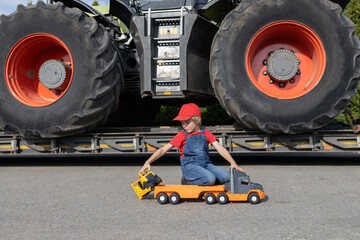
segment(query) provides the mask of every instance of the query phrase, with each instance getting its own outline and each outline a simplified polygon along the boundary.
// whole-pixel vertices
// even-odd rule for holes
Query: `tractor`
[[[110,0],[109,14],[103,14],[80,0],[56,0],[45,3],[41,1],[31,6],[19,5],[14,13],[0,16],[0,125],[4,131],[26,138],[56,138],[79,134],[110,121],[129,124],[150,124],[160,104],[179,105],[185,102],[193,102],[204,105],[218,101],[230,116],[247,129],[255,129],[270,133],[294,134],[311,131],[327,124],[344,110],[357,89],[357,81],[360,75],[360,43],[355,33],[355,25],[341,13],[350,0],[129,0]]]

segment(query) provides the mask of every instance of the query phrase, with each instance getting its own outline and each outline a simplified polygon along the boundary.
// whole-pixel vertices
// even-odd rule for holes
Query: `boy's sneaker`
[[[181,179],[181,185],[190,185],[190,181],[186,179],[182,176]]]

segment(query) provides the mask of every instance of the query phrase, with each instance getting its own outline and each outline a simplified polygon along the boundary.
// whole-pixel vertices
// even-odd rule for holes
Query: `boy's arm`
[[[244,172],[244,170],[240,168],[230,154],[227,149],[226,150],[223,146],[222,147],[218,141],[214,141],[212,144],[222,157],[226,159],[231,165],[231,168],[233,168],[239,171]]]
[[[161,157],[167,152],[173,148],[173,145],[172,145],[169,143],[163,147],[159,149],[151,155],[151,157],[145,162],[143,166],[140,170],[138,174],[140,175],[140,174],[146,170],[151,170],[151,168],[150,164],[152,163]]]

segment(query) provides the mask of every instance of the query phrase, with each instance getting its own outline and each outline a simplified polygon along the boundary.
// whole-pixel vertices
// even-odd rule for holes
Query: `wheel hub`
[[[269,75],[271,79],[276,80],[274,81],[282,82],[291,80],[297,74],[299,70],[299,66],[300,62],[293,52],[285,49],[280,49],[276,51],[271,53],[267,61],[266,68]]]
[[[56,89],[60,87],[65,81],[68,74],[67,66],[64,65],[61,61],[55,60],[51,59],[53,60],[48,60],[42,64],[42,65],[39,70],[39,79],[40,81],[46,88],[51,89]]]

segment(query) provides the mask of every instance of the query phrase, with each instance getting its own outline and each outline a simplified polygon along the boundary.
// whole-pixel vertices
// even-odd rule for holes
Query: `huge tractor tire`
[[[16,11],[8,16],[2,15],[0,19],[0,84],[0,125],[6,132],[17,133],[26,138],[53,138],[76,134],[85,131],[105,122],[111,112],[116,108],[119,101],[119,96],[123,90],[123,74],[121,60],[114,43],[106,29],[92,18],[85,15],[79,9],[66,7],[61,3],[48,5],[39,1],[36,5],[27,7],[19,5]]]
[[[356,27],[347,17],[343,16],[340,6],[327,0],[279,0],[275,1],[261,0],[244,0],[232,11],[224,19],[213,41],[211,52],[210,69],[211,81],[218,99],[227,112],[238,121],[248,127],[259,129],[272,133],[298,133],[312,130],[324,126],[344,110],[347,104],[356,92],[360,69],[359,61],[360,47],[359,41],[354,32]]]

